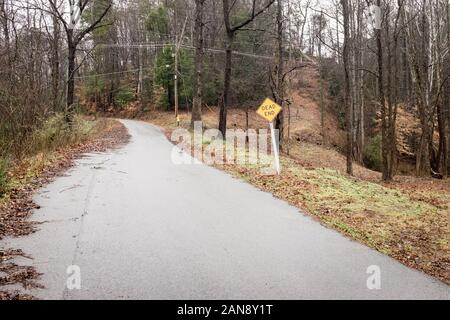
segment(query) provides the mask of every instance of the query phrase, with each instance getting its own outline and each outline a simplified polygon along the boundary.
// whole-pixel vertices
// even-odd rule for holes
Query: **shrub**
[[[382,169],[381,141],[382,143],[381,135],[378,134],[378,135],[371,139],[369,143],[365,146],[363,154],[364,158],[364,164],[369,168],[374,170],[381,171]]]
[[[64,114],[58,113],[49,118],[43,123],[42,127],[34,132],[30,146],[29,154],[35,154],[39,152],[51,151],[66,145],[80,142],[88,136],[93,128],[94,124],[93,122],[84,120],[81,116],[76,115],[70,128],[65,119]]]
[[[29,154],[34,154],[41,151],[47,150],[51,150],[63,144],[65,141],[69,131],[69,127],[64,118],[63,113],[59,113],[54,115],[49,118],[43,123],[42,127],[38,129],[34,132],[30,146]]]

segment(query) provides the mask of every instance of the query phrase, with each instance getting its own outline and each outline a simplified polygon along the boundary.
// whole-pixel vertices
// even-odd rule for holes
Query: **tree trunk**
[[[325,131],[325,116],[324,95],[324,91],[323,76],[322,71],[323,67],[322,62],[322,26],[324,15],[323,17],[323,12],[321,12],[320,19],[319,33],[318,50],[319,72],[320,97],[320,102],[321,126],[322,140],[322,144],[325,145],[326,144]]]
[[[384,91],[384,74],[383,53],[382,32],[381,28],[377,30],[377,45],[378,67],[378,81],[379,99],[379,103],[381,110],[381,119],[382,149],[382,179],[385,181],[390,181],[391,179],[389,172],[389,159],[388,144],[389,142],[388,137],[388,133],[386,107],[386,99]],[[377,6],[381,7],[381,0],[377,0]],[[387,76],[390,82],[390,75]],[[389,85],[388,88],[390,90]]]
[[[67,83],[67,100],[66,105],[65,116],[67,123],[71,124],[73,120],[73,115],[75,88],[75,78],[74,80],[75,72],[76,47],[72,41],[73,40],[69,40],[68,47],[68,60]],[[70,39],[72,38],[73,31],[69,29],[68,35]]]
[[[350,55],[350,48],[349,15],[349,11],[348,0],[340,0],[343,8],[344,24],[344,46],[343,55],[345,74],[345,97],[346,113],[347,147],[346,155],[347,157],[347,172],[349,175],[353,175],[353,113],[351,101],[351,97],[350,70],[349,71],[350,65],[349,57]]]
[[[219,130],[225,138],[226,135],[227,125],[227,109],[229,105],[229,97],[231,84],[232,62],[232,48],[234,40],[234,33],[229,33],[228,36],[227,41],[226,56],[224,78],[224,87],[220,109]]]
[[[357,10],[356,47],[355,55],[356,65],[357,70],[355,70],[356,76],[355,87],[357,100],[357,104],[354,106],[358,109],[356,113],[358,117],[356,122],[357,128],[356,133],[357,159],[359,163],[363,164],[364,138],[365,131],[364,106],[364,92],[363,63],[363,27],[363,18],[364,8],[362,3],[358,1]]]
[[[278,45],[277,56],[277,90],[276,101],[279,105],[283,107],[284,103],[284,78],[283,80],[284,72],[284,55],[283,32],[283,0],[277,0],[277,41]],[[281,150],[283,145],[284,131],[284,113],[282,110],[276,119],[275,127],[279,132],[279,146]]]
[[[7,96],[7,103],[10,108],[11,106],[12,98],[12,92],[14,87],[13,76],[13,60],[12,56],[10,38],[9,19],[5,1],[2,1],[0,7],[3,32],[4,42],[5,42],[6,56],[7,64],[6,77],[9,83],[9,90]]]
[[[441,173],[442,173],[443,177],[447,177],[448,171],[447,173],[448,165],[448,151],[447,149],[448,145],[446,127],[446,120],[443,107],[439,101],[438,103],[437,110],[438,120],[439,142],[439,147],[437,159],[438,163],[439,163],[438,168]]]
[[[202,121],[202,85],[203,63],[204,58],[203,47],[204,40],[203,37],[203,11],[204,0],[196,0],[195,3],[196,7],[195,12],[195,27],[194,25],[195,43],[196,48],[195,55],[195,75],[193,83],[193,104],[191,122],[191,127],[194,128],[194,123],[198,121]]]
[[[447,151],[444,155],[444,165],[445,167],[444,172],[446,177],[448,177],[449,168],[450,164],[449,160],[450,152],[450,142],[448,137],[450,136],[450,80],[447,80],[446,91],[446,108],[444,108],[444,111],[447,115],[446,125],[447,125],[446,131],[447,135],[447,143],[445,147]],[[450,39],[450,1],[447,1],[446,9],[447,23],[447,39]],[[450,54],[447,54],[447,76],[450,76]]]
[[[439,88],[437,95],[438,95],[436,103],[437,107],[438,130],[439,134],[439,145],[437,159],[437,167],[436,172],[440,172],[444,178],[447,176],[447,171],[448,161],[447,157],[448,153],[447,148],[448,144],[447,139],[447,132],[446,127],[447,127],[445,114],[444,109],[445,111],[445,96],[447,95],[441,93],[441,89],[445,88],[442,83],[443,79],[445,78],[445,74],[443,66],[443,57],[442,50],[443,52],[442,43],[445,43],[445,39],[441,39],[441,16],[438,14],[436,16],[436,30],[437,36],[436,53],[437,69],[436,73],[437,79],[437,84]],[[440,10],[439,2],[436,3],[438,13]]]
[[[418,86],[417,91],[420,96],[419,109],[419,114],[421,125],[421,135],[416,167],[417,175],[423,177],[430,176],[431,172],[431,154],[433,143],[433,129],[431,113],[430,88],[433,84],[429,83],[430,73],[431,53],[430,46],[431,37],[431,26],[428,19],[427,10],[428,0],[423,0],[422,5],[422,26],[421,49],[423,56],[421,65],[417,68],[418,72],[416,78],[421,80],[420,82],[416,82]]]
[[[60,48],[59,44],[60,38],[60,22],[55,15],[53,18],[53,26],[54,30],[53,32],[52,55],[51,60],[52,58],[51,66],[52,88],[53,107],[54,111],[58,110],[60,106],[59,105],[59,94],[60,72],[59,54]]]

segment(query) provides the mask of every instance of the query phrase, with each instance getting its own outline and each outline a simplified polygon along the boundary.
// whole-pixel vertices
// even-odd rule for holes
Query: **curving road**
[[[121,149],[101,154],[91,154],[80,160],[67,174],[40,191],[35,200],[43,207],[35,212],[34,219],[43,223],[39,232],[27,237],[4,241],[4,247],[19,247],[36,258],[30,262],[43,274],[42,281],[46,288],[31,291],[38,297],[45,299],[450,299],[450,287],[424,274],[406,267],[394,260],[356,243],[321,225],[289,205],[222,172],[204,165],[176,166],[171,161],[172,145],[157,128],[145,123],[132,121],[123,121],[132,136],[131,142]],[[66,269],[72,265],[79,266],[81,273],[81,290],[69,290],[66,285],[67,278]],[[381,290],[367,289],[367,268],[372,265],[379,266],[381,271]],[[25,258],[21,263],[31,263]]]

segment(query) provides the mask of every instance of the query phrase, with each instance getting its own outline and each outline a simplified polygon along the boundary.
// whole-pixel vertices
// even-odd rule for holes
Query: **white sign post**
[[[279,150],[279,149],[276,137],[275,130],[273,122],[270,122],[270,126],[272,142],[272,146],[274,155],[275,168],[278,175],[280,175],[281,171],[280,167]]]

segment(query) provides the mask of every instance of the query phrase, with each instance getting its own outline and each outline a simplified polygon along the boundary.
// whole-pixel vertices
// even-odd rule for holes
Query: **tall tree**
[[[283,4],[283,0],[278,0],[277,3],[277,51],[276,58],[277,56],[276,83],[276,90],[275,99],[278,104],[283,107],[285,98],[284,70],[284,27]],[[284,137],[284,113],[282,110],[276,119],[275,127],[279,133],[280,148],[282,148]]]
[[[326,26],[327,22],[324,17],[323,11],[319,12],[321,13],[313,16],[313,21],[314,39],[317,43],[318,53],[319,75],[320,97],[320,104],[321,124],[321,128],[323,143],[325,143],[325,112],[324,89],[324,84],[322,70],[323,72],[323,53],[322,49],[323,39],[323,32]]]
[[[69,23],[67,22],[63,12],[64,6],[56,0],[49,0],[49,3],[52,9],[52,13],[57,17],[63,26],[66,34],[68,50],[68,57],[67,84],[66,117],[66,122],[71,123],[72,121],[75,93],[75,74],[78,68],[76,65],[76,55],[78,46],[83,39],[91,32],[103,26],[101,23],[109,11],[112,6],[112,0],[104,0],[104,8],[100,13],[90,24],[78,31],[77,31],[76,26],[78,22],[83,16],[89,4],[93,4],[94,0],[68,0],[70,9]]]
[[[353,113],[351,100],[351,96],[350,89],[351,91],[350,72],[350,16],[349,5],[348,0],[341,0],[342,10],[343,8],[344,26],[344,40],[343,59],[344,63],[345,83],[345,89],[344,98],[346,109],[346,114],[347,148],[346,152],[347,162],[347,174],[353,175]]]
[[[195,75],[193,83],[193,105],[192,112],[191,125],[193,128],[195,121],[202,121],[202,81],[204,58],[204,39],[203,35],[204,25],[203,17],[205,0],[195,0],[195,21],[194,30],[195,52]]]
[[[55,14],[52,19],[53,25],[53,35],[51,43],[52,52],[51,57],[51,66],[52,88],[52,95],[54,111],[55,110],[59,109],[60,105],[60,81],[61,83],[60,74],[60,35],[61,37],[60,23]]]
[[[434,83],[433,79],[434,69],[431,53],[431,47],[432,43],[429,16],[429,0],[422,0],[417,13],[407,10],[403,8],[402,13],[404,16],[403,21],[408,21],[407,34],[407,54],[411,68],[411,76],[414,89],[414,98],[417,106],[421,130],[420,140],[417,148],[416,161],[416,172],[418,176],[430,176],[431,168],[431,153],[433,133],[433,111],[431,105],[431,96]]]
[[[249,16],[239,23],[235,24],[232,23],[232,12],[233,6],[230,6],[230,0],[223,0],[223,8],[224,22],[226,30],[226,57],[224,73],[224,81],[223,94],[220,103],[220,109],[219,130],[223,136],[226,136],[227,124],[227,111],[230,101],[231,78],[232,68],[233,46],[236,34],[240,30],[244,28],[267,10],[276,0],[266,0],[258,11],[258,5],[256,0],[252,0]]]
[[[443,17],[438,13],[448,11],[449,2],[445,5],[440,0],[435,3],[436,16],[434,25],[435,31],[435,37],[434,41],[436,42],[435,51],[435,58],[437,62],[436,71],[438,90],[435,102],[437,110],[437,115],[439,139],[439,143],[434,170],[441,173],[443,177],[447,177],[448,173],[448,143],[447,122],[447,118],[445,114],[445,99],[448,93],[442,92],[449,86],[445,84],[450,80],[445,78],[444,59],[444,50],[445,38],[447,35],[447,46],[449,46],[450,38],[448,33],[442,29],[443,25]],[[447,55],[449,54],[447,47]]]
[[[448,177],[450,168],[450,127],[450,54],[447,54],[446,65],[447,66],[446,71],[446,101],[444,111],[447,115],[447,123],[446,121],[447,129],[447,146],[446,144],[447,154],[444,153],[444,164],[443,162],[444,170],[444,176]],[[447,1],[446,8],[447,32],[447,39],[450,39],[450,1]],[[447,43],[447,50],[450,51],[450,40]]]

